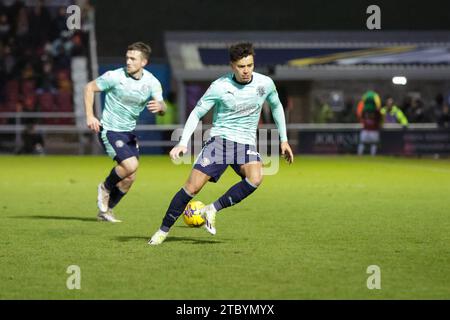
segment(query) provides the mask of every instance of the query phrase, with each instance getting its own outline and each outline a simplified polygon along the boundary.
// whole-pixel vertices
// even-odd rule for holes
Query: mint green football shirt
[[[153,74],[144,69],[142,77],[138,80],[128,75],[124,67],[104,73],[95,80],[97,85],[100,90],[105,92],[105,99],[101,122],[103,128],[109,131],[117,131],[121,132],[134,130],[140,113],[146,108],[147,103],[151,100],[163,101],[161,84]]]
[[[251,82],[244,84],[240,84],[234,80],[234,74],[230,73],[214,81],[199,101],[191,113],[187,121],[179,145],[186,146],[199,121],[210,109],[214,107],[212,128],[210,133],[211,137],[218,136],[228,140],[244,144],[256,145],[256,133],[262,107],[264,102],[267,101],[270,107],[275,122],[279,131],[281,142],[287,141],[286,125],[283,107],[280,101],[274,82],[270,77],[254,72]]]

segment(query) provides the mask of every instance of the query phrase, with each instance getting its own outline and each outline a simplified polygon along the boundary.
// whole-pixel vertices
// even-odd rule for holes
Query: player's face
[[[252,75],[254,67],[254,59],[252,54],[234,62],[231,62],[231,67],[234,73],[235,77],[238,82],[244,82],[242,83],[250,82],[252,78]]]
[[[127,73],[132,75],[137,73],[141,71],[147,63],[147,60],[143,58],[142,54],[140,51],[134,50],[128,50],[126,54],[126,63]]]

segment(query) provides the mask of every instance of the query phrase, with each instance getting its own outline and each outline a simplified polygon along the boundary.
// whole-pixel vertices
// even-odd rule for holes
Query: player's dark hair
[[[135,50],[136,51],[140,51],[144,59],[145,58],[147,61],[149,58],[151,53],[151,49],[150,46],[142,42],[136,42],[134,43],[129,45],[127,49],[127,51]]]
[[[255,56],[254,48],[252,43],[246,42],[242,43],[239,43],[232,45],[229,49],[230,62],[235,62],[250,55]]]

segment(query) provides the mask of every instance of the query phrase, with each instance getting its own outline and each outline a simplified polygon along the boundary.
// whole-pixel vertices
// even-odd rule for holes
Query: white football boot
[[[97,218],[99,221],[103,221],[115,223],[123,222],[115,217],[112,209],[108,208],[106,212],[99,211],[97,217]]]
[[[156,232],[148,242],[149,245],[160,245],[166,238],[168,234],[168,232],[165,232],[159,229]]]
[[[108,191],[105,187],[103,183],[100,183],[98,186],[98,193],[97,202],[98,208],[101,212],[106,213],[108,210],[108,206],[110,195],[110,191]]]
[[[215,208],[213,204],[210,204],[200,209],[200,213],[205,220],[205,225],[204,223],[205,228],[210,234],[215,235],[216,233],[215,223],[216,215],[217,210]]]

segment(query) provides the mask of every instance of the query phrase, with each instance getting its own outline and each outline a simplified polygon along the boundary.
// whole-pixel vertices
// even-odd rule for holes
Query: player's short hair
[[[230,45],[229,52],[230,60],[231,62],[235,62],[241,59],[250,55],[255,56],[254,48],[252,43],[246,42],[242,42],[244,43],[238,43],[231,46]]]
[[[131,51],[133,50],[141,52],[142,56],[147,60],[149,59],[151,52],[151,47],[148,45],[142,42],[137,42],[130,44],[127,49],[127,51]]]

